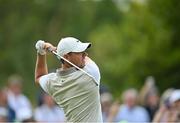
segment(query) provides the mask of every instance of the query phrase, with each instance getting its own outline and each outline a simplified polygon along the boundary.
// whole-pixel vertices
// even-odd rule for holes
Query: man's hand
[[[47,42],[45,42],[42,40],[38,40],[35,46],[37,50],[37,52],[41,55],[45,55],[47,51],[51,50],[49,51],[55,51],[56,49],[56,47],[55,47],[51,44]]]
[[[56,51],[57,48],[55,47],[51,44],[47,42],[45,42],[44,47],[45,50],[49,52]]]

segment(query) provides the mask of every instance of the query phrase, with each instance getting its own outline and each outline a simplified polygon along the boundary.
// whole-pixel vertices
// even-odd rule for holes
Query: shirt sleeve
[[[55,73],[49,73],[51,74],[44,75],[40,77],[39,82],[40,85],[43,90],[47,93],[49,93],[48,87],[48,83],[50,79],[50,77]]]
[[[98,86],[100,83],[100,77],[101,79],[100,74],[99,67],[97,66],[95,62],[90,59],[90,57],[89,59],[87,56],[85,60],[86,64],[84,68],[85,71],[91,75],[92,75],[93,79],[97,82]]]

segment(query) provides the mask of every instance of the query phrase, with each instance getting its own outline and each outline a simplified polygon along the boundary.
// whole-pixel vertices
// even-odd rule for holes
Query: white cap
[[[169,101],[170,99],[170,103],[173,103],[179,100],[180,100],[180,89],[176,89],[178,90],[174,90],[171,95]]]
[[[67,38],[62,38],[59,42],[57,48],[57,54],[61,56],[63,56],[68,53],[73,52],[82,52],[84,51],[92,45],[89,43],[83,43],[79,40],[73,37],[65,37]]]

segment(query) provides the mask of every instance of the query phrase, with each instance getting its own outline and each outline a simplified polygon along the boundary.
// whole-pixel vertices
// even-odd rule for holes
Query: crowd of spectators
[[[23,82],[23,81],[22,77],[18,75],[13,75],[8,78],[7,85],[6,87],[0,89],[0,122],[14,122],[18,123],[25,122],[45,122],[49,123],[56,122],[65,122],[65,116],[63,110],[57,106],[52,98],[48,95],[42,91],[41,92],[39,95],[40,95],[40,97],[37,101],[37,106],[35,107],[33,107],[31,102],[26,95],[25,96],[22,90]]]
[[[129,88],[125,89],[121,95],[120,93],[121,99],[115,99],[108,89],[103,85],[100,91],[103,121],[106,122],[118,122],[122,123],[139,122],[154,122],[158,123],[163,122],[180,122],[180,89],[170,88],[166,89],[161,95],[159,92],[153,77],[148,77],[139,91],[135,88]],[[0,92],[0,122],[20,122],[18,123],[27,122],[65,122],[66,120],[63,110],[55,104],[54,100],[47,94],[40,90],[38,101],[37,99],[37,106],[33,107],[31,102],[26,95],[22,92],[23,81],[22,77],[18,75],[13,75],[8,78],[6,87],[1,87]]]
[[[140,123],[144,122],[163,123],[175,123],[180,122],[180,90],[178,87],[177,89],[173,88],[169,88],[166,90],[160,95],[154,79],[154,78],[150,76],[149,78],[148,76],[145,82],[141,89],[138,90],[134,88],[129,88],[123,91],[121,95],[121,100],[118,100],[114,99],[113,101],[113,98],[110,92],[106,91],[106,92],[101,93],[101,100],[103,116],[103,121],[106,122],[114,122],[127,123],[136,122]]]

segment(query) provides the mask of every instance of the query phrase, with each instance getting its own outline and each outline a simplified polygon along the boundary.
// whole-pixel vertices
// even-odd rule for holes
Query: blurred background
[[[35,42],[40,39],[47,41],[55,45],[57,45],[60,39],[67,36],[72,36],[77,38],[84,42],[92,42],[92,48],[88,51],[89,55],[99,66],[101,73],[102,92],[104,88],[112,93],[113,97],[118,98],[123,90],[132,87],[138,89],[142,88],[149,75],[152,81],[155,81],[160,93],[161,93],[168,88],[179,88],[180,74],[180,12],[180,0],[0,0],[0,82],[0,86],[3,87],[7,86],[9,76],[16,74],[20,75],[23,79],[22,86],[23,93],[29,98],[33,105],[36,105],[37,93],[39,92],[39,88],[34,83],[34,71],[36,59],[36,55]],[[48,65],[50,72],[55,70],[59,65],[59,61],[52,54],[48,54]]]

